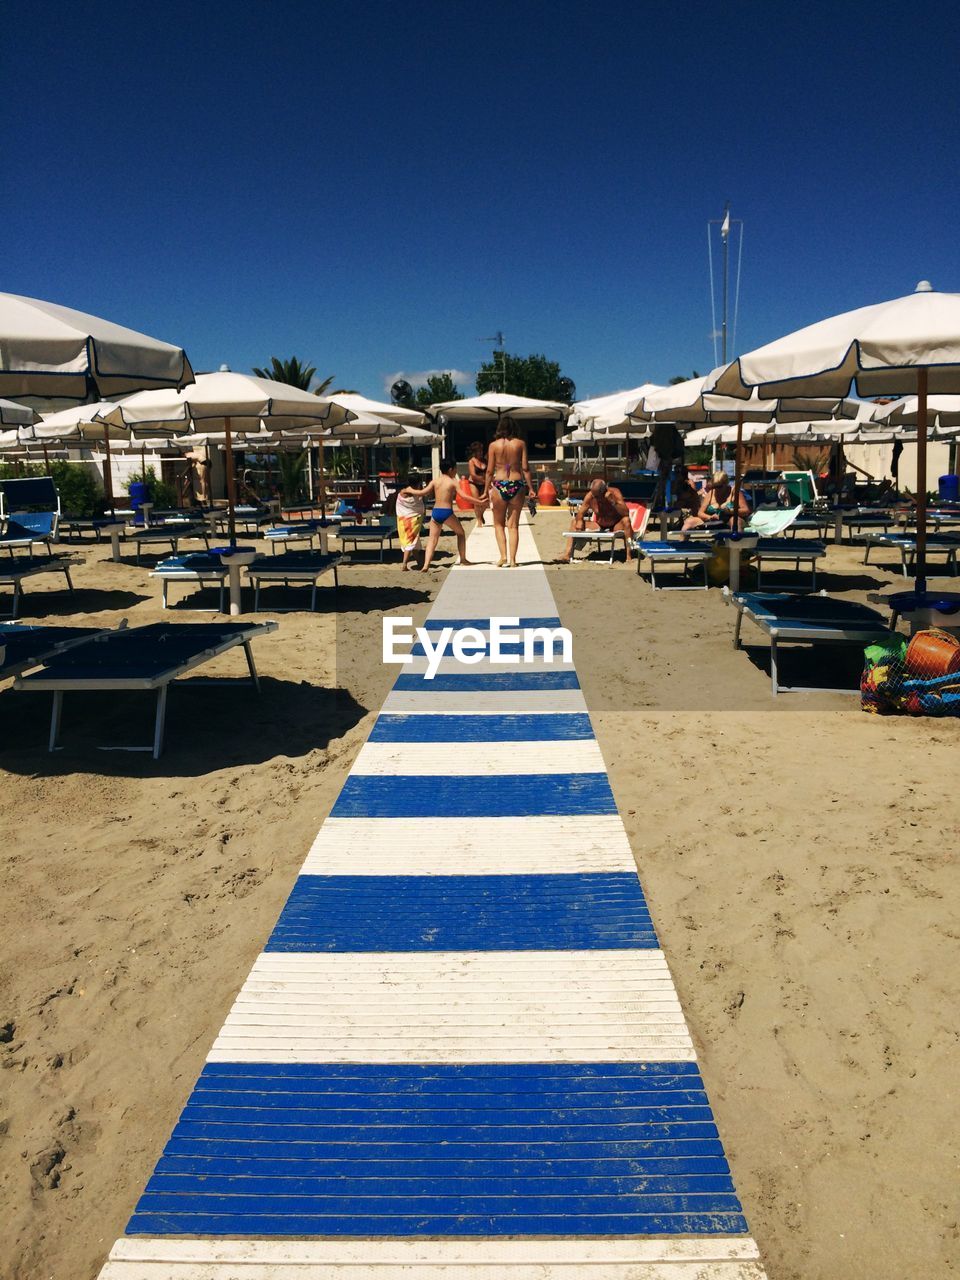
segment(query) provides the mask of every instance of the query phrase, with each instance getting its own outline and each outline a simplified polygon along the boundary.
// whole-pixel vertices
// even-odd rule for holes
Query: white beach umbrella
[[[910,396],[898,401],[874,407],[873,421],[891,428],[902,426],[917,426],[919,407],[917,396]],[[927,416],[928,428],[935,427],[944,428],[960,425],[960,395],[932,395],[927,397]]]
[[[571,427],[590,427],[596,431],[613,431],[624,430],[632,425],[627,410],[642,402],[646,396],[663,388],[657,384],[647,383],[632,389],[574,402],[568,422]]]
[[[735,396],[847,395],[855,385],[860,395],[904,394],[917,392],[917,514],[916,589],[921,595],[926,590],[926,444],[928,420],[928,393],[953,395],[960,392],[960,294],[935,292],[927,281],[921,281],[913,294],[843,313],[806,327],[735,359],[717,378],[716,391]]]
[[[107,423],[102,416],[117,407],[115,401],[100,401],[92,403],[76,405],[66,409],[43,415],[42,420],[33,429],[35,437],[41,444],[59,443],[63,444],[87,442],[103,445],[104,451],[104,465],[103,470],[105,498],[111,511],[115,509],[111,464],[111,442],[123,442],[130,438],[130,431],[123,427]]]
[[[51,302],[10,294],[0,294],[0,395],[86,400],[98,395],[118,395],[151,387],[179,387],[193,381],[193,370],[183,349],[99,318]]]
[[[30,427],[39,420],[39,416],[33,408],[25,405],[4,399],[0,399],[0,427],[7,428]]]
[[[562,402],[543,400],[497,392],[488,392],[473,397],[429,405],[429,413],[436,418],[443,416],[448,420],[461,419],[474,419],[490,416],[497,420],[505,416],[517,420],[546,419],[565,420],[571,411],[571,405]]]
[[[235,431],[286,430],[317,428],[333,425],[356,415],[334,404],[330,400],[289,385],[251,375],[222,370],[214,373],[199,374],[193,384],[181,391],[147,391],[129,397],[104,417],[106,421],[131,428],[188,431],[223,431],[226,457],[229,538],[231,546],[235,545],[235,481],[233,463],[233,435]]]
[[[413,426],[420,426],[427,421],[427,414],[422,411],[391,403],[375,401],[356,393],[343,392],[325,396],[325,400],[355,415],[371,415],[375,417]]]

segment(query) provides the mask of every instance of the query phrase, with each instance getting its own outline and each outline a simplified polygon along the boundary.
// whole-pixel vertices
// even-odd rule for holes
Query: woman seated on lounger
[[[734,511],[733,488],[729,477],[725,471],[717,470],[713,475],[703,494],[698,513],[687,518],[681,528],[684,532],[703,527],[709,523],[719,522],[726,525],[731,523]],[[738,515],[741,520],[750,515],[750,508],[741,489],[738,505]]]

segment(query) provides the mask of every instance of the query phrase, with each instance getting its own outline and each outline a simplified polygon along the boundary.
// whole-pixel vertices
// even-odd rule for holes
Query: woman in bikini
[[[517,567],[517,554],[519,539],[519,519],[528,491],[532,496],[534,489],[528,461],[526,442],[515,435],[513,422],[508,418],[502,418],[498,424],[495,438],[488,450],[485,491],[491,502],[495,534],[500,556],[497,567]]]
[[[705,489],[698,514],[689,517],[683,522],[682,531],[685,532],[702,527],[709,522],[719,521],[724,524],[730,524],[733,517],[734,506],[731,482],[726,472],[719,470],[713,473],[711,484]],[[738,513],[741,520],[750,514],[750,509],[742,491],[739,496]]]
[[[469,446],[468,455],[468,481],[474,496],[482,501],[476,508],[475,514],[479,525],[483,525],[485,514],[489,507],[489,501],[483,496],[486,488],[486,479],[487,463],[485,447],[481,441],[475,441]]]

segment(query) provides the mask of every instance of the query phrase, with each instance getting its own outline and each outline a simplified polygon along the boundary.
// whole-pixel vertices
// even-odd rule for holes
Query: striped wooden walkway
[[[101,1273],[102,1280],[398,1280],[399,1276],[449,1280],[757,1280],[764,1275],[738,1201],[674,986],[650,916],[573,665],[463,668],[446,661],[431,682],[422,658],[401,673],[303,867],[283,911],[212,1046],[207,1062],[124,1234]],[[487,631],[491,614],[557,626],[556,607],[528,528],[522,528],[520,571],[453,570],[429,614],[430,630],[470,622]],[[470,539],[471,558],[493,563],[493,533],[482,529]]]

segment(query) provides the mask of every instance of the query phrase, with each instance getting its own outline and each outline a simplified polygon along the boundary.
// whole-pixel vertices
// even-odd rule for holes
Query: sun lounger
[[[741,629],[744,616],[756,623],[770,638],[772,691],[774,696],[782,692],[839,692],[835,689],[815,689],[804,686],[780,685],[778,677],[778,651],[781,644],[836,645],[854,644],[863,647],[888,634],[890,627],[882,615],[864,605],[823,596],[752,592],[739,593],[729,597],[737,612],[734,634],[734,648],[741,648]]]
[[[573,530],[565,530],[563,536],[571,540],[571,560],[575,557],[577,546],[581,543],[595,542],[599,552],[609,545],[610,551],[609,563],[613,564],[617,538],[623,541],[625,555],[628,548],[626,534],[621,529],[601,530],[593,530],[585,529],[581,531]],[[651,510],[642,504],[629,501],[625,504],[630,512],[631,528],[634,534],[633,545],[643,536],[650,518]]]
[[[162,585],[162,608],[168,608],[168,586],[174,582],[197,583],[203,585],[216,585],[219,590],[219,612],[224,613],[225,585],[229,571],[219,556],[206,551],[175,554],[159,562],[149,576],[160,578]]]
[[[48,657],[39,671],[16,678],[15,689],[53,692],[49,745],[50,752],[57,748],[64,693],[71,691],[157,691],[153,741],[150,746],[120,749],[151,751],[154,759],[159,758],[163,745],[168,685],[181,676],[234,647],[243,645],[252,684],[260,691],[251,646],[253,639],[277,629],[276,622],[258,623],[215,623],[181,624],[159,623],[105,634],[82,646]]]
[[[916,533],[898,533],[880,532],[866,535],[863,564],[868,564],[871,549],[878,546],[895,548],[900,552],[902,576],[907,577],[912,571],[916,556]],[[928,560],[940,556],[944,557],[944,568],[955,576],[957,572],[957,553],[960,548],[960,536],[945,534],[928,534],[926,541],[926,556]]]
[[[61,518],[58,529],[60,542],[71,540],[75,536],[82,541],[85,534],[92,533],[96,542],[101,543],[105,532],[109,535],[109,531],[126,525],[127,518],[123,513],[119,513],[116,517],[108,515],[93,518],[77,517],[65,517]]]
[[[288,523],[274,526],[266,530],[263,535],[271,545],[274,555],[279,546],[286,546],[296,543],[306,543],[309,548],[313,549],[314,541],[320,534],[323,522],[319,520],[308,520]]]
[[[381,561],[383,561],[385,548],[392,545],[393,539],[398,537],[397,522],[394,517],[381,517],[379,523],[362,525],[340,525],[337,534],[341,548],[345,550],[350,543],[356,551],[361,546],[371,545],[379,548]]]
[[[55,554],[51,554],[43,556],[24,556],[0,558],[0,586],[9,585],[13,587],[13,596],[12,609],[9,615],[12,619],[18,616],[20,600],[24,593],[22,583],[26,578],[47,573],[63,573],[69,590],[74,590],[69,568],[83,562],[74,556]]]
[[[804,565],[811,576],[811,590],[816,590],[817,561],[826,555],[826,545],[820,541],[806,540],[799,542],[793,539],[779,538],[760,538],[754,550],[748,553],[755,561],[757,572],[757,587],[761,589],[763,562],[773,563],[776,567],[792,565],[797,573],[801,572],[801,566]]]
[[[143,546],[170,546],[171,552],[176,555],[181,540],[202,540],[209,549],[209,530],[205,525],[184,521],[171,521],[165,524],[143,528],[138,528],[130,535],[136,546],[136,561],[139,565]]]
[[[42,663],[46,658],[108,633],[106,629],[27,625],[17,622],[0,623],[0,679],[8,679]]]
[[[887,532],[897,524],[897,518],[894,512],[887,510],[866,508],[843,512],[838,510],[835,517],[835,541],[843,542],[845,530],[852,536],[861,536],[865,533],[878,532]]]
[[[7,518],[4,530],[0,538],[0,549],[6,549],[12,553],[15,549],[25,549],[29,551],[33,545],[39,544],[46,547],[48,554],[52,554],[51,543],[56,539],[59,517],[56,511],[50,512],[15,512]]]
[[[287,551],[283,556],[260,558],[247,567],[247,573],[255,588],[254,612],[260,612],[260,592],[262,584],[280,583],[286,586],[292,583],[303,583],[312,585],[310,611],[316,610],[318,580],[326,573],[332,571],[335,591],[338,587],[338,566],[346,558],[339,554],[323,554],[310,550]],[[272,608],[270,612],[285,612],[294,610]]]
[[[662,585],[658,588],[656,577],[656,566],[679,565],[684,576],[697,567],[703,572],[703,583],[677,583],[675,575],[672,590],[707,590],[709,586],[706,566],[714,551],[712,544],[703,541],[693,542],[645,541],[639,538],[634,541],[634,548],[637,553],[637,574],[641,574],[641,560],[645,559],[649,565],[651,587],[655,590],[663,589]]]

